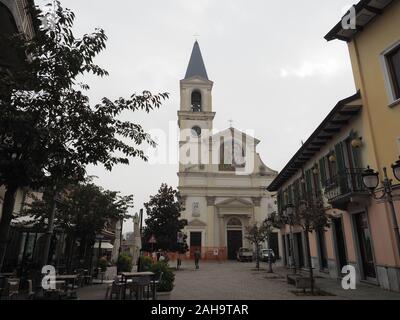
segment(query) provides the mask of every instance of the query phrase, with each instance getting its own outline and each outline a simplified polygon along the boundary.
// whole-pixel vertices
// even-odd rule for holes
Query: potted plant
[[[133,260],[132,262],[132,257],[125,253],[123,253],[119,255],[117,263],[117,271],[118,273],[125,272],[131,272],[132,270]]]
[[[170,294],[174,288],[174,284],[175,276],[168,264],[168,263],[161,261],[159,262],[153,263],[150,270],[156,274],[156,280],[161,273],[162,273],[161,281],[158,283],[157,288],[157,295],[165,298],[168,299]]]
[[[101,257],[103,258],[100,258],[99,263],[99,268],[100,270],[99,275],[102,281],[103,281],[105,273],[106,273],[108,265],[108,262],[106,258],[105,257]]]

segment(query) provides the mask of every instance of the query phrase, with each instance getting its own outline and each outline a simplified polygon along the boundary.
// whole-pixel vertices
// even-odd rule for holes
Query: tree
[[[94,63],[94,58],[105,48],[107,37],[102,29],[96,29],[94,33],[85,35],[79,39],[75,37],[72,30],[75,16],[70,10],[62,8],[57,0],[54,10],[45,13],[36,8],[33,16],[38,25],[38,20],[52,21],[40,27],[33,39],[27,39],[22,35],[13,36],[12,43],[19,54],[27,57],[19,68],[8,70],[0,68],[0,130],[0,185],[6,188],[0,225],[0,271],[3,263],[8,238],[9,226],[13,217],[14,200],[17,190],[22,187],[38,188],[44,185],[53,190],[53,197],[69,183],[83,180],[87,164],[102,165],[109,171],[117,164],[129,164],[129,159],[137,157],[147,161],[146,153],[137,147],[144,143],[155,146],[154,142],[139,124],[118,119],[122,112],[142,110],[148,112],[161,106],[162,101],[168,98],[168,93],[154,95],[147,91],[113,101],[105,97],[97,105],[91,105],[85,91],[89,90],[89,86],[77,80],[89,72],[99,77],[108,76],[107,71]],[[48,227],[50,234],[52,229],[50,219]]]
[[[143,245],[145,250],[158,249],[174,251],[179,251],[177,240],[178,234],[187,224],[187,220],[180,219],[182,208],[179,192],[166,184],[162,184],[156,195],[150,197],[150,201],[144,204],[148,218],[145,220],[146,226],[144,230],[144,241]],[[156,239],[156,243],[152,245],[148,243],[153,235]]]
[[[264,224],[266,231],[266,237],[268,245],[268,273],[273,273],[272,267],[272,263],[271,246],[272,236],[274,228],[280,228],[279,220],[277,218],[276,213],[273,213],[265,219]]]
[[[249,240],[251,243],[255,245],[256,251],[256,266],[257,270],[259,270],[260,264],[260,252],[259,252],[261,244],[266,240],[267,236],[268,229],[267,225],[263,222],[260,226],[257,222],[252,225],[246,227],[246,233],[245,238]]]
[[[302,196],[296,192],[294,193],[295,198],[294,215],[293,219],[297,225],[301,226],[306,235],[306,247],[309,270],[311,285],[311,293],[314,294],[314,277],[312,264],[309,238],[309,234],[319,230],[325,230],[326,227],[329,227],[329,220],[325,210],[324,202],[320,191],[314,193],[306,187],[304,176],[301,181],[302,185]]]
[[[75,242],[78,238],[80,243],[78,255],[87,265],[91,263],[91,254],[96,235],[102,231],[107,223],[128,218],[127,214],[130,207],[133,207],[133,195],[123,196],[118,192],[106,190],[90,182],[73,185],[68,188],[59,196],[57,208],[55,216],[55,223],[56,227],[62,230],[70,236],[70,256],[72,256]],[[42,199],[34,201],[23,214],[32,218],[36,225],[42,228],[46,226],[53,209],[52,202],[52,192],[45,192]]]

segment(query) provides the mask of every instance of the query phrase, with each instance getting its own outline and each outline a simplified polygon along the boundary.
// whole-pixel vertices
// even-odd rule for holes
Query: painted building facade
[[[400,250],[396,241],[396,223],[387,201],[376,200],[362,182],[362,174],[368,166],[378,171],[382,182],[383,176],[383,167],[387,167],[389,178],[393,179],[395,200],[399,199],[400,189],[399,182],[392,173],[391,166],[398,159],[400,150],[400,2],[387,0],[381,1],[359,1],[355,8],[356,27],[352,29],[344,28],[341,21],[325,36],[327,40],[339,39],[347,42],[349,50],[357,93],[339,102],[302,147],[289,162],[269,187],[269,191],[278,191],[278,213],[283,214],[288,205],[295,205],[294,195],[298,189],[299,181],[305,180],[306,192],[313,197],[322,195],[325,205],[325,211],[330,220],[330,228],[307,235],[297,226],[293,227],[295,242],[291,238],[288,224],[282,229],[286,250],[286,262],[293,253],[297,266],[302,267],[307,265],[301,239],[309,235],[313,267],[322,275],[340,279],[343,265],[353,265],[357,273],[357,281],[366,281],[394,291],[400,291]],[[400,202],[395,201],[396,219],[400,221]]]

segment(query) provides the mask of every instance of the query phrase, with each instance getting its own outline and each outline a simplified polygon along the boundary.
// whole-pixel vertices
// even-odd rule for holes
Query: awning
[[[112,250],[114,246],[111,243],[107,242],[101,242],[101,249],[110,250]],[[94,249],[99,249],[100,242],[97,241],[94,246]]]

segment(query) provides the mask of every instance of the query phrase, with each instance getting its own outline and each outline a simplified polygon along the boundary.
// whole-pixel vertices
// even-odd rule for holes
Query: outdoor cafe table
[[[65,290],[67,290],[68,286],[68,284],[72,284],[72,292],[75,287],[77,278],[78,278],[78,275],[57,275],[56,278],[57,281],[65,281],[66,287],[65,285]]]
[[[15,273],[0,273],[0,277],[10,278],[11,277],[15,276]]]
[[[155,273],[147,271],[148,272],[125,272],[121,273],[122,277],[122,281],[124,285],[123,299],[125,299],[126,295],[126,288],[127,280],[139,277],[151,277],[152,281],[155,274]],[[156,293],[155,294],[156,286],[153,286],[152,291],[153,289],[152,295],[153,293],[153,298],[155,297]]]

